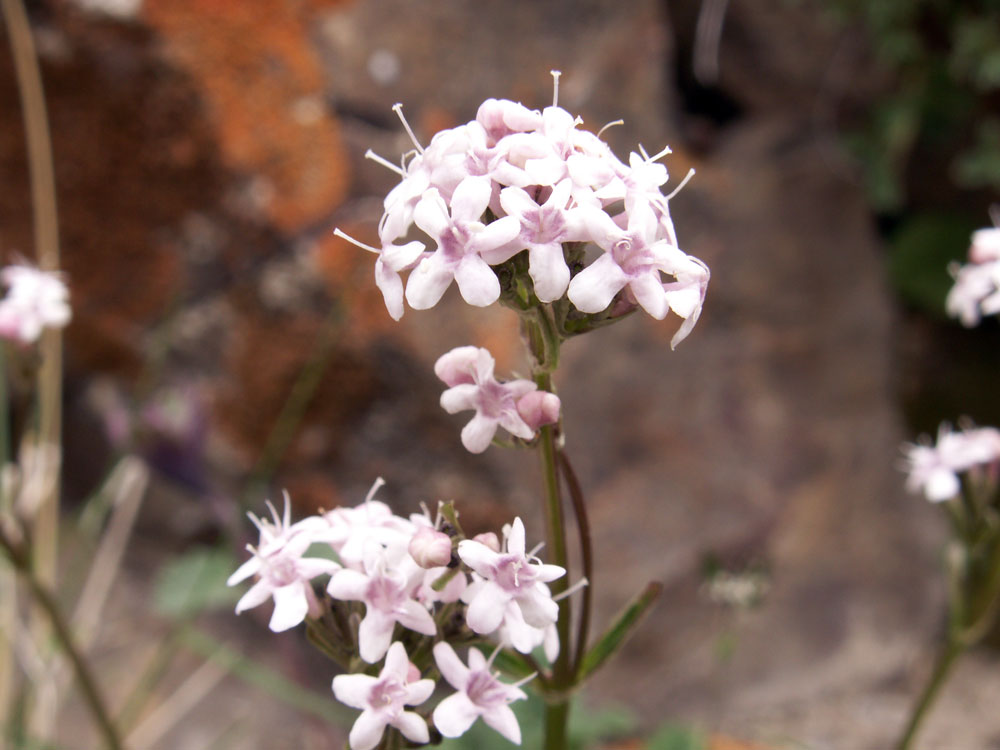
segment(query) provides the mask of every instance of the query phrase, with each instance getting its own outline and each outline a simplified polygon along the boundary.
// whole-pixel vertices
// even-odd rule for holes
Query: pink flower
[[[476,541],[464,540],[459,543],[458,556],[481,578],[467,588],[463,598],[469,605],[466,614],[467,623],[474,632],[484,635],[494,632],[503,624],[511,636],[511,644],[520,651],[525,643],[528,651],[538,639],[535,630],[543,630],[555,623],[558,617],[558,608],[546,584],[564,575],[566,570],[558,565],[544,564],[536,558],[526,554],[524,526],[520,518],[516,518],[506,535],[505,550],[499,553]]]
[[[461,432],[462,444],[472,453],[482,453],[490,444],[499,426],[515,436],[527,440],[534,438],[535,430],[525,422],[518,410],[518,401],[538,388],[534,383],[524,379],[501,383],[494,378],[495,361],[486,348],[460,347],[442,356],[435,364],[435,372],[450,388],[442,394],[440,404],[450,414],[466,410],[475,410],[475,415]]]
[[[447,642],[439,642],[433,649],[435,660],[442,675],[458,692],[444,699],[434,710],[433,719],[435,725],[443,736],[450,738],[458,737],[465,733],[478,718],[482,717],[485,723],[511,742],[520,745],[521,734],[518,722],[508,704],[528,697],[519,687],[502,683],[490,671],[490,665],[480,651],[474,648],[469,649],[467,667],[459,658],[452,647]]]
[[[404,706],[415,706],[424,703],[432,694],[435,684],[430,678],[410,682],[411,667],[403,643],[395,642],[388,649],[384,667],[377,678],[362,674],[339,675],[333,679],[332,688],[337,699],[352,708],[361,709],[362,713],[354,723],[349,736],[349,742],[351,750],[371,750],[379,743],[387,726],[396,727],[409,741],[426,744],[429,740],[429,733],[426,721],[416,713],[404,710]]]
[[[392,555],[375,543],[368,547],[364,562],[364,572],[344,568],[331,577],[327,590],[334,599],[365,602],[366,612],[360,625],[358,636],[360,657],[368,663],[375,663],[383,657],[390,645],[396,623],[422,634],[433,636],[437,631],[435,623],[429,612],[415,597],[426,571],[415,564],[404,551],[398,555]]]
[[[258,606],[271,597],[274,601],[274,610],[268,627],[275,632],[287,630],[303,622],[310,610],[318,607],[309,581],[316,576],[335,572],[341,567],[332,560],[301,557],[315,540],[314,533],[324,527],[320,519],[313,517],[291,525],[289,499],[286,492],[283,518],[279,518],[273,505],[268,502],[274,522],[263,520],[250,513],[248,515],[260,531],[260,542],[257,548],[247,546],[254,556],[242,565],[227,581],[227,585],[232,586],[255,574],[259,579],[236,604],[236,613]]]
[[[0,277],[8,289],[7,295],[0,301],[0,337],[25,345],[35,342],[40,336],[44,328],[59,328],[65,326],[71,318],[71,311],[68,302],[68,290],[58,274],[45,272],[27,265],[12,265],[1,270]]]

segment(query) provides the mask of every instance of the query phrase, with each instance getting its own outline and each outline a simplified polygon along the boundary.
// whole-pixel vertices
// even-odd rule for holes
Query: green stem
[[[920,697],[911,715],[905,730],[900,740],[896,746],[897,750],[909,750],[913,741],[922,722],[949,674],[957,658],[963,652],[964,644],[950,637],[938,656],[933,672]]]
[[[592,541],[588,516],[581,486],[569,460],[564,451],[560,450],[558,456],[576,518],[580,542],[583,573],[588,582],[582,592],[581,612],[577,628],[576,645],[573,661],[574,680],[579,680],[579,669],[585,653],[588,640],[592,603],[592,591],[594,574]]]
[[[538,442],[545,498],[546,560],[567,570],[566,575],[552,582],[552,593],[557,595],[567,589],[570,576],[567,550],[565,522],[561,498],[556,440],[558,425],[541,426]],[[570,597],[558,601],[559,612],[556,626],[560,644],[560,652],[553,666],[550,688],[555,695],[546,705],[545,722],[545,750],[564,750],[568,747],[567,726],[570,708],[568,695],[573,683],[573,671],[571,661],[573,651],[570,635],[572,612]],[[552,392],[552,373],[558,363],[559,339],[552,322],[544,308],[536,308],[536,316],[524,318],[530,348],[535,360],[534,381],[539,389]]]
[[[122,746],[117,729],[112,720],[96,683],[82,655],[78,649],[53,595],[36,576],[32,569],[28,555],[15,543],[6,536],[6,532],[0,529],[0,544],[4,549],[12,563],[27,583],[33,598],[48,617],[56,638],[72,665],[84,699],[91,712],[109,750],[121,750]]]

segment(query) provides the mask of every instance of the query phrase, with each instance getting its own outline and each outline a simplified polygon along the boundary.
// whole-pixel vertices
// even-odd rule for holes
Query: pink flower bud
[[[493,551],[499,553],[500,551],[500,543],[497,535],[493,532],[488,532],[475,535],[473,541],[479,542]]]
[[[544,425],[556,423],[559,418],[561,403],[557,395],[544,391],[536,390],[528,393],[517,401],[517,411],[526,424],[534,431]]]
[[[419,566],[427,569],[445,566],[451,561],[452,551],[452,541],[448,535],[427,527],[423,527],[418,530],[411,539],[408,549],[410,555]]]
[[[421,674],[419,669],[412,662],[408,662],[407,673],[407,683],[415,683],[421,679]]]

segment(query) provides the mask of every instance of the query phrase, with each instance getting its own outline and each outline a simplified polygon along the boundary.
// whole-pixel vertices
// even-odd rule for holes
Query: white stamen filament
[[[694,175],[695,173],[694,168],[691,168],[685,177],[677,187],[668,195],[665,197],[668,201],[675,197]]]
[[[365,152],[365,158],[369,159],[377,163],[398,174],[402,177],[406,176],[405,171],[399,167],[380,156],[370,149]]]
[[[486,663],[486,667],[487,671],[493,664],[495,658],[502,648],[502,644],[498,644],[488,658]]]
[[[375,495],[380,488],[385,485],[385,481],[382,477],[378,477],[373,484],[371,488],[366,496],[364,501],[366,505],[373,500]]]
[[[343,232],[339,228],[335,228],[333,232],[335,236],[339,237],[364,250],[377,254],[381,254],[380,250],[357,240]]]
[[[557,602],[575,593],[579,590],[589,585],[588,579],[584,577],[568,588],[564,591],[553,597],[553,601]]]
[[[651,157],[647,157],[646,161],[653,162],[657,161],[663,157],[672,153],[672,151],[669,146],[665,146],[660,152]]]
[[[558,106],[559,80],[561,75],[561,71],[555,70],[551,70],[550,73],[553,78],[554,87],[553,102],[552,106],[554,107]]]
[[[622,119],[609,122],[602,127],[596,134],[599,139],[605,131],[613,126],[624,125],[624,120]]]
[[[402,123],[404,128],[416,147],[419,153],[423,154],[424,150],[407,121],[402,112],[402,103],[397,103],[392,108],[396,113]]]
[[[512,687],[519,688],[523,685],[532,680],[538,675],[537,671],[529,675],[516,682],[511,684]]]
[[[639,152],[645,161],[649,161],[649,157],[643,145],[639,144],[638,146]]]

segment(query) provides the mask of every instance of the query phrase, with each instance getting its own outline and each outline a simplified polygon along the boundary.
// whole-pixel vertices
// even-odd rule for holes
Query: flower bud
[[[448,535],[427,527],[423,527],[418,530],[411,539],[408,549],[409,554],[420,567],[430,568],[447,566],[451,560],[452,552],[452,541]]]
[[[484,532],[473,537],[473,541],[479,542],[495,552],[499,553],[501,548],[499,540],[497,536],[494,532]]]
[[[534,431],[544,425],[556,423],[559,418],[561,403],[559,397],[549,392],[537,390],[525,394],[517,403],[518,413],[527,425]]]

